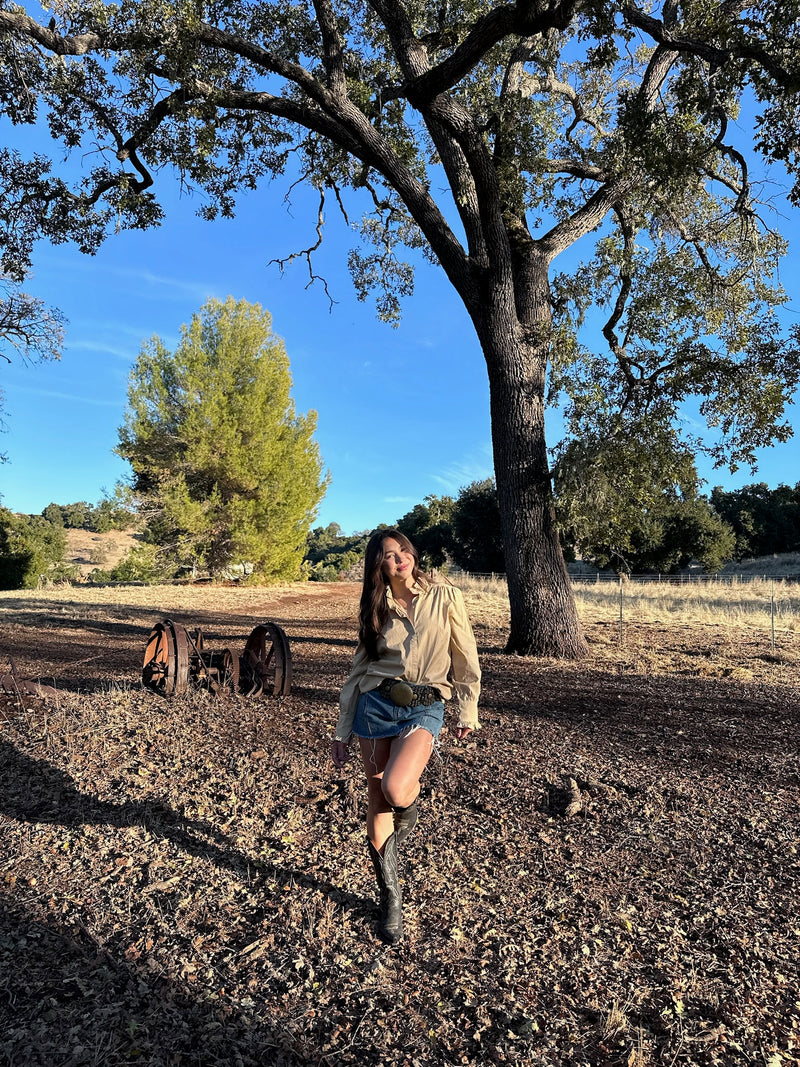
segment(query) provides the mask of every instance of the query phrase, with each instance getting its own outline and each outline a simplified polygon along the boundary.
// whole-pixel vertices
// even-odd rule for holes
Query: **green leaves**
[[[566,399],[568,432],[577,439],[590,435],[615,411],[676,427],[683,443],[733,467],[754,461],[754,450],[773,440],[787,438],[786,405],[800,379],[800,349],[797,332],[787,338],[780,330],[776,312],[786,298],[776,276],[776,265],[786,246],[778,234],[761,230],[755,217],[740,216],[732,196],[715,197],[702,186],[665,199],[658,190],[643,198],[633,197],[617,213],[617,225],[597,242],[595,257],[570,274],[557,277],[554,284],[557,326],[549,400]],[[585,320],[598,329],[597,309],[606,314],[602,329],[608,348],[589,352],[580,345]],[[688,397],[697,397],[707,426],[681,430],[681,405]],[[735,188],[734,173],[721,161],[719,174]]]
[[[315,412],[297,416],[291,396],[289,364],[282,341],[272,333],[270,315],[258,306],[229,298],[223,303],[211,299],[182,331],[181,343],[173,354],[156,337],[144,347],[132,373],[128,408],[117,451],[133,467],[133,484],[152,539],[172,565],[223,571],[230,563],[251,562],[261,578],[297,577],[306,536],[327,483],[313,435],[316,425]]]
[[[595,432],[561,445],[555,468],[555,483],[559,523],[565,543],[584,559],[625,572],[652,569],[666,571],[683,566],[694,557],[710,570],[715,570],[734,555],[734,534],[697,493],[698,479],[692,454],[669,425],[655,417],[632,418],[612,417],[598,421]]]
[[[39,516],[15,514],[0,506],[0,589],[36,588],[40,581],[62,561],[66,545],[66,539],[63,528],[53,526],[44,518]]]

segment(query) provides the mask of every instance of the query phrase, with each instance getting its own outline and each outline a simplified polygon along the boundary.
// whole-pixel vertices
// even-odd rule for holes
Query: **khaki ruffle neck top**
[[[427,579],[420,575],[411,590],[415,595],[412,620],[387,586],[389,616],[378,642],[378,658],[370,661],[360,642],[354,657],[352,670],[340,694],[340,712],[335,735],[336,740],[349,741],[359,696],[377,687],[387,678],[400,678],[411,683],[435,686],[447,701],[454,696],[457,702],[458,726],[479,729],[478,706],[481,674],[476,645],[461,591],[451,584]]]

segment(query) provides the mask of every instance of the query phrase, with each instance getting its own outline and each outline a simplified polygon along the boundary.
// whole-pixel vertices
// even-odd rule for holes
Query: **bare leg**
[[[405,736],[393,739],[390,755],[383,772],[382,789],[385,798],[392,807],[405,807],[413,803],[420,791],[419,781],[432,753],[434,740],[432,734],[424,729],[417,729]]]
[[[369,839],[378,851],[382,850],[386,841],[393,831],[393,812],[382,791],[382,775],[390,756],[391,746],[391,739],[378,739],[358,738],[367,780],[368,791],[367,834]]]
[[[419,792],[419,780],[429,760],[433,746],[433,738],[429,731],[418,729],[403,737],[377,740],[360,738],[361,753],[367,777],[369,802],[367,821],[367,833],[375,848],[380,851],[394,830],[392,807],[405,807],[413,803]]]

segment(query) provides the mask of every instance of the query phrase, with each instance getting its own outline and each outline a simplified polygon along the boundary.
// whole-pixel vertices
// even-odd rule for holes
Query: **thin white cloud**
[[[127,277],[151,287],[157,287],[160,291],[160,295],[165,296],[170,299],[183,299],[187,296],[199,304],[205,302],[215,291],[215,287],[208,283],[158,275],[146,270],[134,270],[117,268],[112,271],[122,277]],[[170,291],[165,294],[164,290]]]
[[[98,407],[120,408],[124,405],[121,398],[114,400],[91,396],[84,394],[69,394],[58,391],[42,389],[21,385],[16,385],[12,388],[14,393],[25,393],[32,395],[50,398],[77,404],[83,404]]]
[[[132,325],[121,319],[108,319],[98,320],[90,318],[81,318],[83,332],[88,330],[99,336],[105,336],[128,337],[138,345],[144,339],[149,339],[156,331],[151,328]]]
[[[105,277],[113,276],[128,283],[137,283],[151,292],[156,287],[159,291],[159,295],[168,300],[183,300],[188,297],[194,302],[200,304],[216,293],[217,287],[209,282],[161,275],[148,270],[104,264],[102,269]],[[80,271],[86,273],[97,269],[95,262],[89,257],[76,257],[71,260],[70,270],[74,272]],[[54,261],[61,268],[61,260],[44,255],[40,261],[40,265],[48,265]],[[130,294],[130,284],[125,288]]]
[[[111,355],[119,359],[127,361],[132,361],[135,357],[137,353],[129,348],[121,348],[95,341],[85,341],[80,340],[69,342],[66,347],[67,352],[74,350],[78,350],[92,352],[99,352],[104,354]]]
[[[487,444],[484,448],[477,453],[466,457],[460,462],[444,468],[430,475],[434,482],[441,486],[447,495],[456,495],[460,489],[473,482],[482,480],[494,476],[494,471],[491,452],[491,446]]]

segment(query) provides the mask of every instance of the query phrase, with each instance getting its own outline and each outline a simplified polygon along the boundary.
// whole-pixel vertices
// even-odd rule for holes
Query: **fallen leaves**
[[[295,688],[291,697],[271,701],[213,700],[199,693],[171,703],[136,688],[140,643],[162,606],[103,608],[109,648],[79,684],[60,690],[57,709],[32,701],[8,709],[0,732],[0,1060],[20,1064],[308,1065],[382,1064],[409,1067],[484,1063],[531,1067],[648,1067],[652,1064],[789,1067],[800,1055],[797,886],[800,705],[797,676],[773,677],[776,665],[747,660],[754,679],[722,678],[727,662],[707,676],[658,673],[659,649],[670,633],[651,634],[642,672],[616,669],[621,652],[576,667],[484,653],[484,731],[464,746],[444,738],[425,775],[421,821],[402,856],[407,940],[389,950],[374,938],[374,885],[364,848],[364,794],[358,766],[334,773],[327,755],[338,687],[346,673],[355,635],[353,590],[344,598],[296,598],[277,619],[294,642]],[[51,660],[78,651],[91,608],[65,608],[58,628],[6,631]],[[269,615],[250,598],[244,617],[210,609],[205,589],[203,628],[223,643]],[[663,662],[685,670],[692,635],[681,632],[685,651],[666,650]],[[500,648],[500,634],[482,629],[481,646]]]

